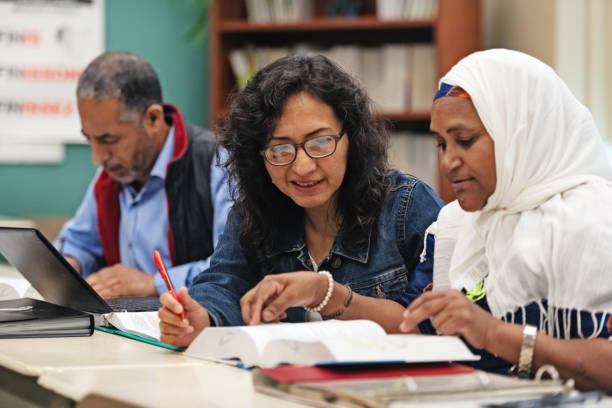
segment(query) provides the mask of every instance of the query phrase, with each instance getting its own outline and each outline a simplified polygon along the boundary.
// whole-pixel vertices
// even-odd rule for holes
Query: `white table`
[[[188,357],[180,353],[120,336],[97,331],[90,337],[43,338],[29,339],[0,339],[0,406],[74,406],[98,406],[102,405],[160,407],[176,406],[185,407],[217,406],[254,407],[299,407],[300,405],[254,392],[250,371],[231,366]],[[21,274],[11,266],[0,263],[0,278],[20,278]]]
[[[23,339],[0,339],[0,366],[17,374],[27,382],[27,377],[34,378],[37,385],[81,406],[92,406],[104,401],[119,406],[167,407],[172,406],[189,407],[212,406],[261,407],[299,407],[299,405],[254,392],[250,371],[227,365],[191,358],[170,350],[111,334],[97,331],[90,337]],[[14,384],[1,383],[2,387],[10,389]]]

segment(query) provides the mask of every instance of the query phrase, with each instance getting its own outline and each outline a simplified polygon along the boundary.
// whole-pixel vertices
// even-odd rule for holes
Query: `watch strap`
[[[532,366],[535,346],[535,342],[537,334],[537,328],[532,325],[525,325],[523,331],[522,343],[519,358],[517,370],[517,374],[519,378],[531,378],[532,374]]]

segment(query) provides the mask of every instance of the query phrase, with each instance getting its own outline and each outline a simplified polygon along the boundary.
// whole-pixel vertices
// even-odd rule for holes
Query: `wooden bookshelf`
[[[411,28],[427,28],[431,29],[435,23],[435,19],[427,19],[411,20],[403,19],[382,21],[374,16],[352,17],[351,18],[341,17],[335,18],[319,17],[299,22],[259,23],[250,23],[243,19],[235,19],[222,21],[220,25],[220,31],[225,34],[236,33],[247,33],[256,34],[264,32],[299,32],[315,30],[327,30],[332,31],[341,30],[368,31],[393,30]]]
[[[432,43],[435,48],[438,78],[448,71],[456,62],[466,55],[481,48],[480,0],[439,0],[437,17],[433,19],[417,19],[379,20],[376,16],[376,0],[364,0],[359,16],[348,18],[327,18],[324,13],[329,0],[303,0],[314,2],[315,17],[304,21],[275,23],[254,23],[247,21],[245,0],[213,0],[211,6],[210,27],[210,118],[213,128],[219,124],[226,113],[230,98],[237,88],[228,57],[229,50],[249,44],[260,46],[286,46],[300,42],[310,42],[328,45],[344,44],[377,45],[388,43]],[[429,112],[408,112],[383,112],[381,116],[390,121],[395,130],[427,130],[429,125]],[[439,176],[438,194],[447,202],[455,198],[449,184]]]

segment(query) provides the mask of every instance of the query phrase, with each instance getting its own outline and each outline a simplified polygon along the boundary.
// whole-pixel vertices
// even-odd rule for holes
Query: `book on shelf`
[[[381,47],[381,56],[382,68],[378,75],[382,79],[380,88],[382,92],[377,101],[380,109],[387,112],[400,111],[404,111],[410,108],[409,99],[411,91],[410,88],[410,72],[408,63],[411,59],[411,46],[404,44],[386,44]],[[366,88],[371,89],[371,87]]]
[[[247,15],[247,20],[254,23],[263,23],[274,22],[278,23],[295,21],[307,19],[313,17],[313,6],[312,1],[296,0],[245,0]]]
[[[245,88],[249,79],[253,76],[255,72],[254,67],[251,61],[249,61],[249,54],[245,50],[241,49],[234,49],[229,52],[229,58],[231,67],[235,77],[238,90],[241,91]]]
[[[437,173],[438,169],[436,147],[435,142],[429,134],[425,133],[401,132],[392,132],[391,135],[390,161],[391,167],[406,173],[414,175],[429,185],[433,188],[437,188]]]
[[[246,7],[247,13],[247,19],[251,22],[257,22],[255,23],[271,21],[272,19],[270,3],[270,0],[245,0]]]
[[[354,18],[360,15],[363,1],[359,0],[328,0],[325,9],[325,15],[329,18]]]
[[[245,88],[248,81],[258,71],[265,66],[274,61],[289,54],[290,50],[286,47],[256,47],[250,44],[242,48],[237,48],[230,50],[228,57],[236,82],[237,88],[240,92]]]
[[[409,105],[411,110],[418,111],[428,111],[430,110],[437,87],[436,57],[434,47],[430,44],[416,44],[411,47],[412,56],[411,57],[412,61],[410,73],[412,78],[410,93],[411,97]]]
[[[461,361],[473,361],[478,359],[458,337],[448,336],[402,335],[387,335],[380,325],[372,321],[364,320],[341,321],[337,319],[319,322],[262,324],[254,326],[209,327],[203,330],[186,350],[185,354],[192,357],[221,361],[228,360],[238,360],[245,366],[274,367],[283,364],[309,365],[322,364],[351,364],[405,362],[411,363]]]
[[[92,315],[36,299],[25,298],[0,301],[0,338],[21,338],[90,336],[94,329],[94,319]]]
[[[437,14],[438,0],[376,0],[377,13],[377,17],[381,20],[408,19],[425,19],[434,18]]]
[[[324,49],[319,50],[315,47],[310,46],[310,50],[306,47],[302,47],[303,52],[317,52],[329,58],[339,65],[347,72],[357,78],[361,77],[362,73],[363,65],[361,61],[362,55],[361,57],[362,52],[358,46],[348,44],[350,45],[338,45]]]
[[[254,47],[254,57],[255,73],[262,68],[267,65],[289,54],[291,50],[287,47]]]
[[[398,19],[403,17],[404,6],[405,0],[377,0],[376,3],[377,18],[381,20],[387,20]]]
[[[382,84],[385,79],[381,74],[383,66],[381,47],[367,46],[361,47],[356,45],[355,47],[359,56],[359,65],[352,68],[353,72],[357,72],[356,77],[360,80],[361,84],[367,92],[369,97],[378,105],[383,96]],[[336,63],[337,59],[335,55],[335,47],[332,47],[326,55],[330,59]],[[348,72],[352,71],[345,68]]]
[[[265,47],[250,45],[230,50],[228,57],[239,90],[243,90],[249,78],[265,66],[286,55],[304,53],[320,53],[338,64],[346,71],[360,81],[380,112],[429,111],[436,89],[436,80],[437,76],[435,50],[431,44],[383,44],[379,46],[363,46],[351,44],[338,45],[326,48],[307,43],[300,43],[290,47]]]

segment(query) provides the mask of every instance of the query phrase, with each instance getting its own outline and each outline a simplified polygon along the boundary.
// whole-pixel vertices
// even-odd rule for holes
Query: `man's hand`
[[[82,273],[80,265],[77,259],[71,256],[67,255],[64,256],[64,257],[73,268],[80,274]]]
[[[157,296],[157,291],[154,284],[154,275],[142,272],[136,269],[120,264],[104,268],[86,278],[86,280],[100,296],[106,298],[124,296]]]
[[[204,328],[210,326],[210,318],[207,310],[192,298],[190,296],[186,288],[182,287],[177,294],[180,300],[180,302],[175,299],[169,292],[163,293],[160,299],[162,306],[158,311],[160,331],[161,332],[160,341],[164,343],[179,347],[184,347],[189,345]],[[179,316],[181,312],[185,312],[185,319],[181,320]]]

